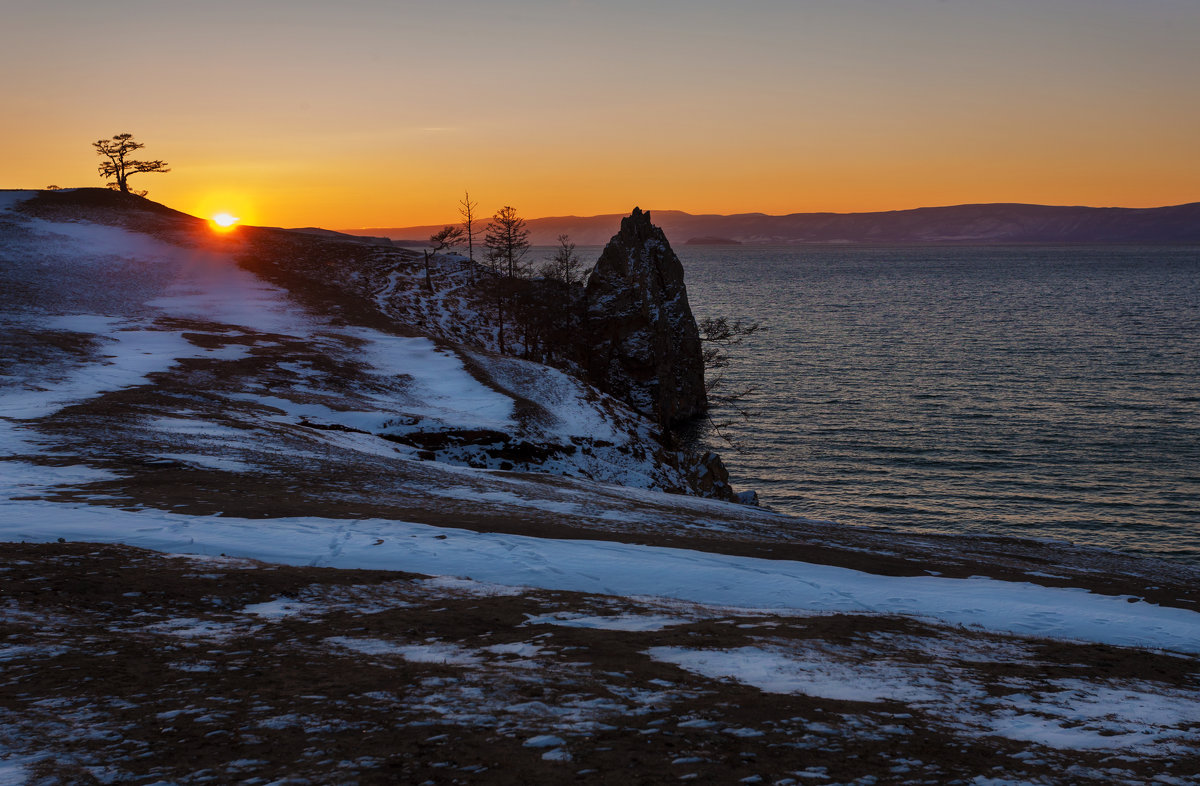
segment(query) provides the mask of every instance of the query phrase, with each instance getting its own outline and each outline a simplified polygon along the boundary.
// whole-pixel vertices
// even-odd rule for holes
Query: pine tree
[[[493,288],[499,329],[498,342],[501,353],[506,352],[505,329],[506,308],[515,288],[515,280],[525,274],[525,258],[529,248],[529,232],[524,219],[519,217],[513,206],[505,206],[494,214],[487,228],[484,243],[487,253],[488,265],[500,276],[500,282]]]

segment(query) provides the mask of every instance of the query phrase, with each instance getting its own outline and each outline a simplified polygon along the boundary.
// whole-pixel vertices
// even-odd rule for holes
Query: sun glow
[[[228,213],[219,213],[212,216],[212,221],[218,228],[225,229],[229,229],[233,227],[238,223],[240,219]]]

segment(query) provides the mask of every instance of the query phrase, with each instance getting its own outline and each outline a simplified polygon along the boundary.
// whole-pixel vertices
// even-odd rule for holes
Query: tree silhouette
[[[498,342],[501,354],[506,351],[505,324],[506,301],[510,299],[515,289],[515,280],[525,274],[524,260],[530,246],[529,235],[525,220],[519,216],[513,206],[505,206],[494,214],[487,228],[484,242],[488,264],[500,277],[498,284],[492,288],[497,310]]]
[[[127,158],[132,153],[144,147],[144,143],[135,142],[131,133],[116,134],[109,140],[102,139],[92,143],[98,154],[109,159],[99,164],[98,173],[106,179],[116,179],[107,187],[125,193],[131,193],[128,184],[128,178],[135,173],[169,172],[168,164],[161,160],[138,160]],[[135,194],[143,196],[148,192],[140,191]]]
[[[450,250],[462,240],[464,232],[460,226],[448,225],[430,237],[430,248],[424,252],[425,275],[427,288],[431,293],[433,290],[430,268],[431,257],[439,254],[443,251]]]
[[[474,262],[473,250],[476,231],[473,225],[478,221],[474,211],[478,207],[478,203],[470,201],[469,191],[464,191],[464,199],[459,202],[459,211],[462,218],[462,227],[467,243],[469,261]]]
[[[447,250],[451,250],[463,240],[464,232],[462,228],[454,225],[447,225],[430,237],[430,254],[435,255]]]
[[[731,322],[723,316],[702,319],[698,322],[705,375],[704,384],[708,401],[719,408],[731,411],[746,421],[752,417],[742,401],[758,391],[751,385],[735,391],[728,390],[723,369],[730,365],[729,348],[742,344],[745,339],[765,329],[761,323],[738,320]],[[713,433],[739,453],[743,448],[725,431],[735,423],[735,419],[715,420],[711,410],[704,414],[709,427]]]
[[[576,244],[572,242],[567,234],[559,234],[558,239],[559,245],[555,250],[554,256],[543,265],[540,272],[544,278],[572,287],[581,282],[581,263],[576,251]]]
[[[526,226],[526,221],[517,214],[516,209],[511,206],[505,206],[494,214],[487,228],[484,244],[488,251],[489,262],[505,277],[511,279],[523,275],[525,271],[524,260],[530,246],[529,237],[530,233]]]

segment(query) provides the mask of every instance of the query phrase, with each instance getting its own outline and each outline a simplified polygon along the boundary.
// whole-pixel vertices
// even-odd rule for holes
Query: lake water
[[[728,388],[754,388],[743,403],[750,416],[726,429],[743,451],[722,450],[739,489],[757,489],[765,506],[806,517],[922,530],[998,533],[1061,539],[1200,563],[1200,247],[826,247],[680,246],[689,294],[697,318],[717,315],[761,321],[768,329],[733,351]]]

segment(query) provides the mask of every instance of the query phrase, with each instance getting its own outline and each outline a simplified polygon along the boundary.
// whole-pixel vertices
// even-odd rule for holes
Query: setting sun
[[[232,228],[240,219],[227,213],[218,213],[212,217],[213,223],[222,228]]]

